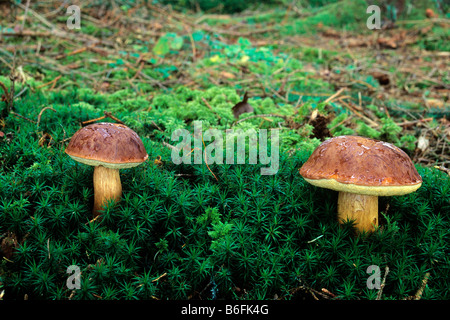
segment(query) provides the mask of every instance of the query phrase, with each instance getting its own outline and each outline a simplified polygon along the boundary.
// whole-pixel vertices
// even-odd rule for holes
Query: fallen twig
[[[401,123],[397,124],[400,126],[407,126],[414,125],[420,123],[433,121],[432,120],[435,118],[431,117],[430,118],[418,119],[419,120],[408,121]]]
[[[89,120],[82,122],[83,125],[95,122],[101,120],[102,120],[106,118],[110,118],[121,124],[125,125],[125,123],[119,119],[117,117],[113,116],[111,112],[104,111],[104,116],[102,116],[98,118],[90,120]]]
[[[424,278],[420,287],[416,293],[414,297],[414,300],[420,300],[422,296],[423,292],[425,288],[430,275],[430,274],[431,273],[427,272],[424,277]]]
[[[370,125],[374,127],[379,127],[379,124],[371,119],[367,117],[359,112],[347,102],[343,101],[343,99],[339,98],[340,99],[336,99],[340,102],[346,107],[353,113],[357,116],[366,121]]]
[[[48,133],[44,133],[40,139],[39,138],[38,145],[42,147],[43,147],[46,140],[49,139],[49,143],[48,141],[47,146],[49,149],[53,140],[54,140],[52,136]]]
[[[48,109],[54,111],[52,112],[56,112],[56,110],[51,107],[44,107],[40,112],[38,116],[36,124],[37,124],[36,127],[38,128],[40,123],[41,117],[44,111]]]
[[[152,282],[154,282],[158,281],[162,278],[168,275],[166,274],[168,273],[165,273],[155,279],[152,280]]]
[[[434,166],[434,168],[446,173],[450,176],[450,169],[448,169],[442,166]]]
[[[208,102],[204,97],[201,97],[202,100],[209,109],[218,117],[218,121],[222,120],[221,119],[220,115],[218,114],[217,113],[211,106]]]
[[[36,124],[36,121],[30,119],[15,112],[11,111],[9,113],[13,115],[28,121],[32,123]]]
[[[55,57],[56,60],[61,59],[65,57],[70,56],[81,53],[87,50],[89,48],[87,47],[83,47],[81,48],[80,48],[66,54],[62,54]]]
[[[205,143],[203,139],[203,134],[201,138],[202,138],[203,145],[205,149],[204,154],[204,158],[205,158],[204,160],[206,165],[208,169],[212,174],[216,180],[217,182],[218,180],[218,179],[214,173],[212,171],[209,166],[207,162],[206,153],[206,147]]]
[[[281,118],[285,120],[289,117],[277,114],[257,114],[259,115],[254,115],[247,117],[243,119],[241,119],[233,123],[231,126],[233,126],[244,121],[254,118],[263,117],[261,118],[268,117],[276,117]]]
[[[0,81],[0,86],[3,90],[5,94],[4,95],[5,102],[6,102],[8,106],[9,104],[9,99],[10,99],[9,95],[10,95],[8,90],[6,86],[3,82]]]
[[[50,84],[52,84],[52,87],[49,89],[51,90],[55,87],[56,83],[61,77],[61,75],[58,76],[54,79],[44,84],[40,85],[35,89],[39,89],[49,85]]]
[[[28,7],[29,2],[25,7],[23,4],[19,3],[13,2],[13,4],[19,7],[25,11],[25,16],[29,12],[40,21],[48,27],[53,30],[59,30],[55,25],[50,22],[45,18],[33,10]]]
[[[382,295],[383,289],[384,289],[387,275],[389,272],[389,268],[387,265],[385,268],[385,271],[383,279],[381,284],[380,287],[379,291],[378,291],[376,300],[380,300]]]
[[[329,97],[324,101],[324,103],[328,103],[332,101],[340,95],[346,88],[343,88],[339,89],[336,93]]]

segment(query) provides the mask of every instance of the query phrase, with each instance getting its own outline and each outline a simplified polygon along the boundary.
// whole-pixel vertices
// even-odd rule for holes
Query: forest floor
[[[287,129],[297,130],[306,124],[313,125],[311,137],[321,140],[332,135],[354,133],[387,140],[407,150],[416,163],[446,167],[450,164],[449,116],[450,78],[449,19],[435,13],[426,17],[425,8],[415,8],[414,13],[395,23],[382,17],[382,29],[369,30],[365,25],[367,17],[361,2],[342,2],[308,10],[294,5],[263,7],[237,14],[181,13],[165,7],[142,3],[132,7],[127,6],[86,4],[82,9],[79,29],[70,29],[71,15],[66,13],[66,6],[56,4],[2,4],[0,80],[4,85],[3,100],[10,103],[10,75],[14,75],[16,87],[13,99],[37,90],[54,92],[75,87],[89,89],[96,93],[107,95],[125,91],[143,102],[141,107],[134,105],[132,111],[158,109],[157,96],[181,86],[194,90],[205,90],[213,86],[234,88],[242,98],[246,91],[250,101],[270,97],[278,107],[287,104],[294,106],[281,125]],[[299,122],[294,117],[305,104],[310,106]],[[338,16],[332,15],[337,6],[346,7]]]

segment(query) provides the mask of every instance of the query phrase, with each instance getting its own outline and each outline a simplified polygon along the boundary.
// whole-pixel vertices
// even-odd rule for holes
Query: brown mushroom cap
[[[95,123],[82,128],[75,133],[71,139],[65,151],[71,157],[75,160],[88,165],[95,166],[101,165],[108,168],[117,169],[128,168],[136,166],[145,161],[149,157],[140,138],[133,130],[124,125],[112,123]]]
[[[369,195],[385,196],[406,194],[414,191],[421,186],[422,180],[408,155],[399,148],[391,144],[373,139],[356,136],[339,136],[324,141],[312,154],[308,160],[300,169],[300,174],[310,183],[317,186],[334,190]]]

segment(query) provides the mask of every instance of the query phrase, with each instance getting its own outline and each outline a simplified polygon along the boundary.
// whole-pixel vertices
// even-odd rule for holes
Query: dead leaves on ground
[[[336,39],[342,47],[364,47],[373,48],[396,49],[413,44],[418,42],[421,37],[425,36],[431,32],[434,23],[429,23],[422,27],[417,27],[407,30],[398,28],[394,25],[389,28],[377,30],[373,30],[372,34],[368,36],[365,34],[357,35],[345,32],[342,32],[319,23],[316,28],[323,37],[328,38]]]
[[[238,119],[241,114],[246,113],[250,113],[254,111],[254,109],[248,102],[248,96],[247,91],[244,95],[243,99],[242,101],[237,103],[236,105],[232,107],[232,111],[235,118]]]

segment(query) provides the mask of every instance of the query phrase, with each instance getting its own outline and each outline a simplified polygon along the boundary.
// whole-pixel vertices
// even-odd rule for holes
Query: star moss
[[[297,172],[314,147],[292,149],[281,144],[279,170],[275,176],[260,175],[261,164],[246,164],[238,165],[173,164],[170,157],[171,151],[161,141],[170,137],[170,121],[162,116],[158,122],[167,131],[162,133],[146,118],[135,128],[142,138],[151,159],[139,167],[122,170],[123,196],[120,202],[107,204],[103,211],[103,219],[91,221],[92,191],[92,167],[73,162],[64,152],[66,140],[79,128],[78,122],[99,116],[98,109],[72,104],[81,97],[73,92],[65,96],[56,93],[48,97],[26,95],[17,105],[18,114],[28,110],[30,119],[38,115],[38,110],[29,107],[38,100],[52,103],[57,113],[42,117],[40,126],[20,118],[10,116],[6,121],[8,136],[0,141],[0,233],[1,245],[0,283],[7,299],[21,299],[25,294],[34,299],[183,299],[190,297],[208,299],[271,299],[275,296],[296,299],[300,293],[295,289],[304,284],[317,289],[324,287],[342,299],[375,299],[374,291],[367,288],[367,268],[371,265],[390,268],[383,294],[386,299],[401,299],[415,293],[428,271],[431,279],[423,293],[423,298],[448,299],[450,224],[450,179],[444,173],[433,168],[417,167],[424,184],[415,193],[398,197],[380,198],[380,228],[372,234],[354,236],[351,222],[340,226],[336,220],[336,193],[310,186]],[[81,273],[80,290],[67,288],[67,268],[71,265],[79,266]],[[92,103],[101,105],[101,100],[86,98]],[[44,132],[49,133],[54,139],[43,139]],[[263,103],[260,107],[274,108],[270,103]],[[191,99],[200,99],[190,92]]]

